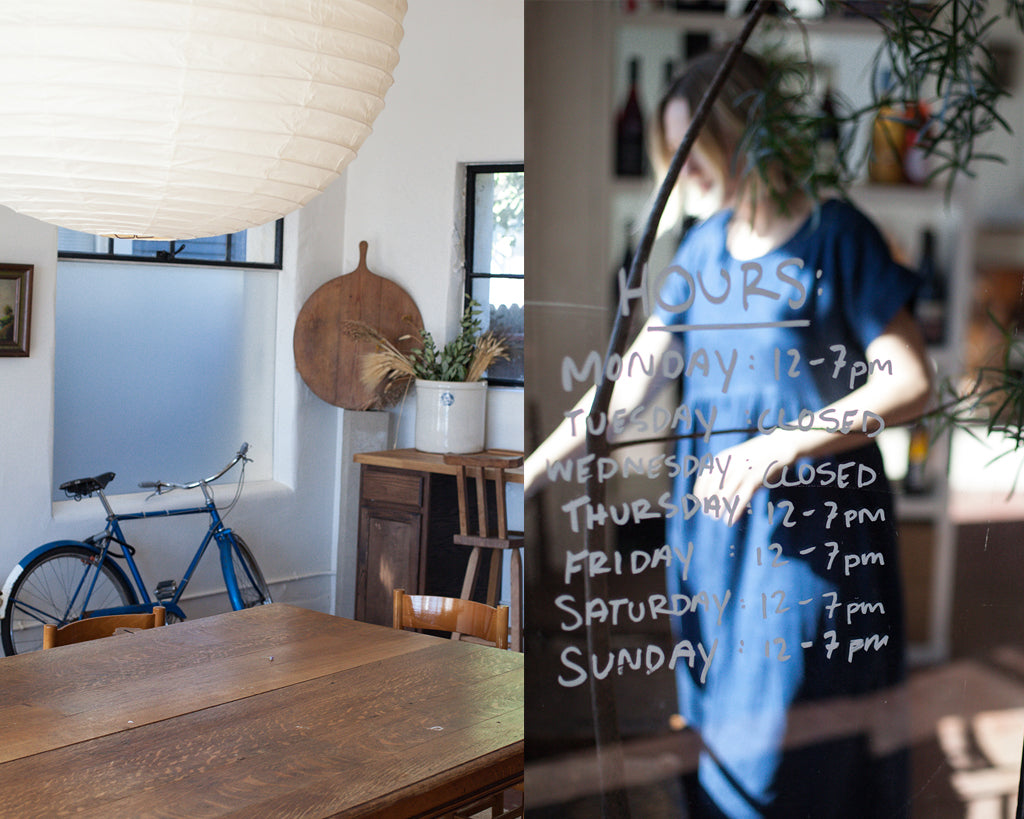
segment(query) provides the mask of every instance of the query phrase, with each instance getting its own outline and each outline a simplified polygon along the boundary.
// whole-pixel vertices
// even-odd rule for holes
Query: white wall
[[[372,135],[347,173],[318,198],[285,220],[285,268],[280,275],[277,326],[265,328],[277,341],[275,401],[274,481],[251,483],[228,522],[250,542],[278,599],[326,611],[333,609],[336,550],[355,550],[355,531],[336,532],[340,499],[339,429],[343,412],[322,402],[302,382],[295,369],[291,343],[295,319],[306,298],[323,282],[356,268],[359,240],[370,241],[369,268],[402,284],[415,299],[430,331],[447,339],[456,326],[461,303],[461,274],[455,263],[458,256],[458,162],[523,159],[522,53],[522,3],[516,0],[411,0],[396,80]],[[60,537],[81,537],[99,530],[103,522],[98,500],[51,504],[56,228],[0,208],[0,260],[35,265],[31,357],[0,359],[0,572],[0,582],[20,558],[37,545]],[[125,533],[140,546],[139,563],[148,582],[178,575],[200,530],[187,519],[134,525]],[[522,391],[505,391],[492,402],[489,444],[522,446]],[[212,594],[221,583],[214,559],[188,590],[198,596],[186,606],[192,616],[227,609],[224,597]],[[141,505],[145,495],[115,497],[115,509]],[[401,434],[411,436],[411,416]]]
[[[2,575],[39,540],[51,517],[50,488],[52,481],[54,330],[53,315],[55,284],[57,229],[36,220],[16,215],[4,207],[0,212],[0,259],[10,263],[34,265],[33,300],[30,341],[30,358],[0,358],[0,395],[5,396],[0,406],[0,522],[0,567]]]
[[[356,162],[347,170],[348,198],[344,222],[344,272],[354,269],[358,261],[358,245],[363,239],[369,242],[368,268],[402,285],[419,307],[425,326],[439,343],[453,338],[462,309],[461,235],[463,190],[459,163],[524,160],[523,93],[523,0],[410,0],[394,87],[389,91],[386,104]],[[523,437],[522,390],[490,390],[487,444],[499,447],[522,448]],[[398,447],[412,446],[411,400],[395,426]]]

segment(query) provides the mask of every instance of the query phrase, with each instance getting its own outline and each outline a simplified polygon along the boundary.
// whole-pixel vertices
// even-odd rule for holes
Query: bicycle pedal
[[[165,580],[158,583],[154,593],[158,601],[165,601],[171,599],[177,591],[177,583],[173,580]]]

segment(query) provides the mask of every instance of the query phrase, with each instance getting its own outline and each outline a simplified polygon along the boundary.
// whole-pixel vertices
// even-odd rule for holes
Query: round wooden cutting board
[[[309,297],[297,317],[293,338],[294,354],[298,371],[311,390],[324,401],[342,408],[356,410],[374,409],[383,406],[380,396],[361,382],[361,355],[375,351],[372,342],[354,340],[342,331],[342,323],[348,320],[360,321],[376,329],[403,351],[420,346],[419,330],[423,328],[422,317],[414,301],[399,285],[370,271],[366,264],[368,243],[363,240],[360,244],[360,261],[356,270],[326,282]],[[402,341],[402,336],[413,336]]]

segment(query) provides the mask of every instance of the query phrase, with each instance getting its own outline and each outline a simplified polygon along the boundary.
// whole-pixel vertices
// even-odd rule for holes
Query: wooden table
[[[430,594],[452,597],[460,596],[470,550],[453,544],[452,535],[459,530],[458,501],[455,480],[458,467],[444,463],[444,455],[409,449],[395,449],[354,455],[361,471],[357,551],[356,618],[370,623],[387,624],[391,622],[393,588],[403,588],[411,594]],[[506,470],[506,480],[511,483],[523,483],[523,469]],[[487,581],[486,573],[482,571],[476,599],[484,600]]]
[[[354,459],[357,463],[387,468],[441,475],[455,476],[458,470],[456,466],[445,463],[443,454],[423,452],[415,449],[407,448],[355,454]],[[524,469],[520,468],[505,470],[507,483],[524,483]],[[486,450],[485,453],[522,456],[524,452],[508,450]]]
[[[472,798],[499,791],[523,779],[523,655],[354,621],[280,604],[275,604],[0,660],[0,815],[23,818],[66,815],[135,819],[142,817],[221,817],[434,816]]]

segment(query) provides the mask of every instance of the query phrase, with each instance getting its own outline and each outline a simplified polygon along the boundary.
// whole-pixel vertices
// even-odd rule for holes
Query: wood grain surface
[[[299,312],[293,334],[293,348],[297,368],[308,387],[321,399],[333,405],[353,410],[377,409],[383,405],[381,394],[361,382],[361,356],[376,349],[371,342],[354,340],[343,331],[345,321],[358,321],[373,327],[404,352],[421,345],[419,331],[424,327],[420,311],[408,293],[397,284],[370,271],[366,263],[368,244],[364,240],[360,245],[360,262],[354,271],[327,281],[311,295]]]
[[[0,659],[0,683],[5,693],[0,719],[3,730],[0,799],[5,815],[28,817],[62,815],[105,817],[401,816],[436,815],[467,799],[521,782],[523,766],[523,662],[520,654],[366,624],[279,604],[275,604],[103,640]]]
[[[446,463],[444,454],[429,453],[410,448],[358,453],[352,457],[356,463],[389,468],[455,476],[459,470],[458,465]],[[522,467],[505,470],[505,481],[511,483],[524,483],[524,471]],[[492,453],[499,455],[515,455],[522,456],[523,452],[508,450],[485,450],[481,455]],[[494,470],[488,469],[488,476],[492,474]]]

